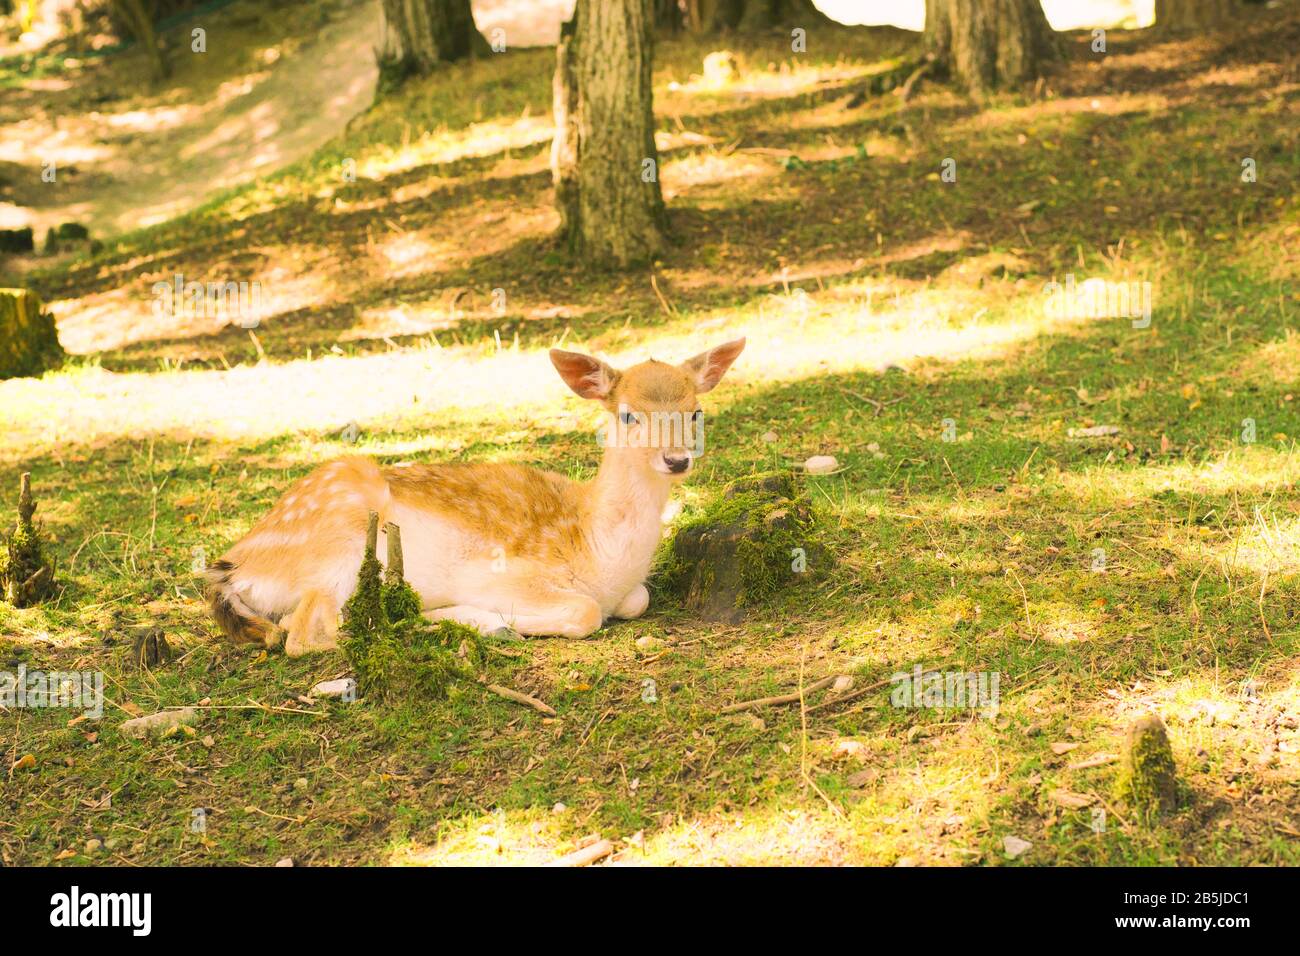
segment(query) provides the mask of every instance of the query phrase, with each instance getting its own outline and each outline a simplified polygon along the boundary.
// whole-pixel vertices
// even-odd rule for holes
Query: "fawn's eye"
[[[620,421],[625,425],[630,426],[636,424],[636,413],[631,411],[624,410],[619,413]]]

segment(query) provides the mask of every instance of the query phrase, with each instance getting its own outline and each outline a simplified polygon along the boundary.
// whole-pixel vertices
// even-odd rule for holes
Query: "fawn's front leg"
[[[640,617],[648,608],[649,596],[647,587],[643,583],[635,586],[622,600],[613,611],[612,617],[629,620]]]
[[[309,653],[333,650],[338,646],[338,621],[339,607],[333,595],[320,591],[309,591],[304,594],[297,607],[290,616],[286,625],[285,652],[288,657],[298,657]]]

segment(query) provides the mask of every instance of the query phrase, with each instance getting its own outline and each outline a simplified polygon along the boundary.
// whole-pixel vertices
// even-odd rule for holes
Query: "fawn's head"
[[[588,355],[552,348],[550,358],[566,384],[579,396],[601,402],[608,414],[600,433],[607,453],[629,456],[634,464],[671,479],[681,479],[690,471],[694,458],[703,450],[703,414],[697,396],[714,388],[745,346],[744,338],[725,343],[677,365],[650,360],[620,371]]]

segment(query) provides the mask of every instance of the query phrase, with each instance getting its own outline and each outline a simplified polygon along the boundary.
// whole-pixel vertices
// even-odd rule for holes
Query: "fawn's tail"
[[[204,575],[208,583],[204,591],[214,618],[225,634],[236,643],[254,643],[269,648],[280,645],[284,633],[277,624],[252,609],[241,599],[232,586],[232,579],[237,566],[226,558],[215,562],[206,569]]]

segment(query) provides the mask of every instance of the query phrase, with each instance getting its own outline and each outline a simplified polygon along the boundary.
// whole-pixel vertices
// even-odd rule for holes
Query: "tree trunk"
[[[0,379],[23,376],[39,376],[46,370],[61,363],[64,353],[59,343],[53,316],[43,312],[42,303],[35,293],[22,289],[0,289]]]
[[[756,31],[778,26],[805,27],[832,22],[827,16],[816,9],[811,0],[743,0],[741,13],[737,27],[740,31]]]
[[[678,0],[654,0],[654,7],[655,25],[657,29],[674,34],[678,33],[684,24],[684,17],[682,8]]]
[[[1060,55],[1054,35],[1038,0],[927,0],[924,38],[927,51],[934,55],[939,66],[972,92],[981,93],[999,86],[1017,85],[1041,76],[1042,65]]]
[[[378,59],[381,75],[388,87],[413,74],[427,75],[440,63],[456,61],[490,52],[490,47],[475,25],[469,0],[383,0],[383,25]]]
[[[685,0],[685,24],[693,33],[711,33],[725,30],[756,31],[778,26],[808,26],[834,22],[816,8],[811,0]]]
[[[556,130],[552,148],[552,168],[562,232],[571,249],[591,262],[623,266],[649,258],[663,246],[665,219],[654,134],[651,77],[654,0],[577,0],[572,20],[562,26],[553,91]]]
[[[162,52],[153,24],[152,15],[141,0],[112,0],[112,5],[132,36],[143,50],[148,60],[152,79],[156,82],[170,76],[170,67]]]
[[[1155,0],[1155,26],[1157,30],[1170,33],[1191,32],[1212,28],[1228,22],[1236,11],[1234,0]]]

